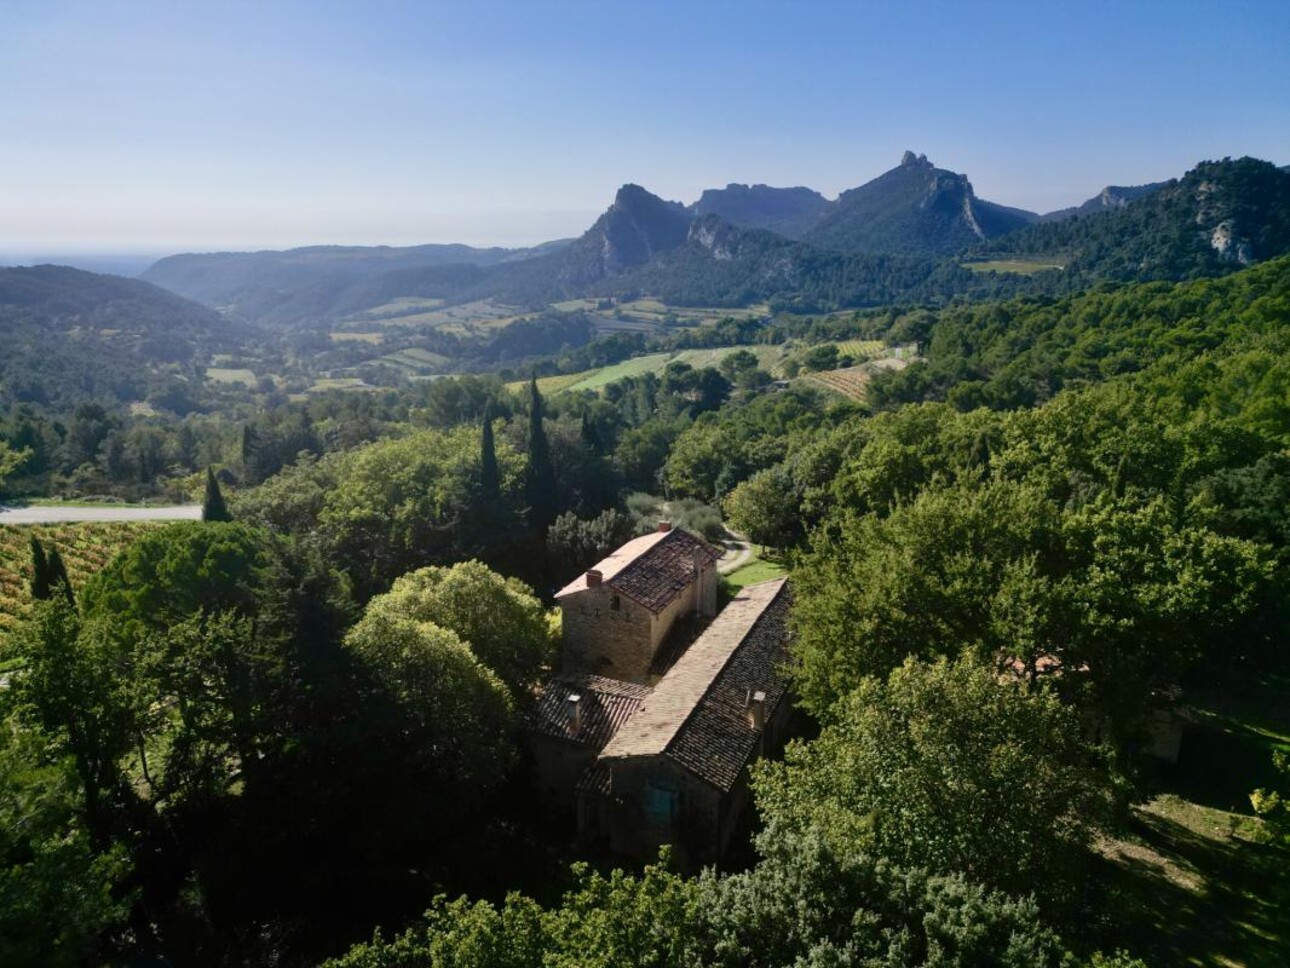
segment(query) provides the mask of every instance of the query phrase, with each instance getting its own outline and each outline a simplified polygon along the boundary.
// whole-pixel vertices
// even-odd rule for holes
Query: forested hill
[[[1167,184],[1163,181],[1134,186],[1106,186],[1099,194],[1079,205],[1047,213],[1040,217],[1040,222],[1049,222],[1060,221],[1077,216],[1092,215],[1115,209],[1152,194]]]
[[[555,242],[530,249],[478,248],[457,244],[433,244],[405,247],[316,246],[280,251],[238,252],[174,255],[158,261],[141,274],[143,279],[236,317],[268,325],[283,325],[332,315],[340,304],[360,302],[372,281],[385,274],[450,266],[487,266],[540,255],[565,243]]]
[[[232,351],[257,335],[255,329],[146,282],[53,265],[0,269],[0,330],[5,336],[0,353],[0,406],[22,401],[66,407],[88,399],[112,402],[130,402],[182,387],[193,364],[213,353]]]
[[[1290,329],[1290,255],[1220,279],[1198,280],[1182,284],[1152,283],[1092,292],[1056,300],[1019,299],[1008,303],[956,307],[942,312],[932,328],[923,361],[900,372],[879,375],[871,386],[870,399],[881,406],[929,400],[948,400],[963,411],[981,406],[1002,409],[1036,405],[1066,389],[1142,370],[1169,358],[1189,362],[1236,349],[1283,354]],[[1281,403],[1276,404],[1275,380],[1269,377],[1265,417],[1285,420],[1284,388],[1280,391]]]
[[[1184,279],[1218,275],[1290,252],[1290,174],[1268,162],[1244,158],[1202,163],[1179,179],[1124,206],[1103,213],[1038,225],[979,245],[971,254],[985,258],[1007,255],[1065,262],[1068,274],[1083,281]]]

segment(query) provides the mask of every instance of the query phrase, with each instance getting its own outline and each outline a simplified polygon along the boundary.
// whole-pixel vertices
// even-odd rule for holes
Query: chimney
[[[660,533],[666,533],[671,531],[672,526],[670,521],[661,520],[658,522],[657,531]]]
[[[566,698],[565,705],[567,722],[571,731],[576,732],[580,730],[581,725],[581,698],[580,694],[572,693]]]
[[[586,573],[586,584],[588,588],[598,588],[602,583],[603,579],[603,575],[601,571],[597,569],[589,569]]]
[[[748,690],[746,696],[746,710],[748,723],[751,728],[759,732],[765,728],[765,710],[766,694],[762,691]]]

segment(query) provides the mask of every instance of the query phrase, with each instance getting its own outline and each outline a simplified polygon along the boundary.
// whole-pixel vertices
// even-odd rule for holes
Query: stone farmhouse
[[[575,814],[579,838],[623,855],[650,860],[661,844],[673,844],[682,863],[699,864],[721,859],[749,804],[748,765],[781,747],[791,708],[783,669],[789,658],[787,616],[792,597],[784,578],[746,587],[715,618],[717,549],[686,532],[662,525],[659,531],[627,543],[558,593],[564,621],[563,668],[545,687],[529,717],[528,732],[539,787],[552,803]],[[695,638],[692,630],[712,618]]]

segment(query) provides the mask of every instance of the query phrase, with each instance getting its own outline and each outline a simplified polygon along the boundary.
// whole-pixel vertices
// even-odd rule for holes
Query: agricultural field
[[[3,659],[3,641],[5,636],[29,609],[30,539],[33,535],[40,539],[47,551],[57,548],[64,560],[74,587],[78,587],[89,577],[108,563],[115,554],[127,546],[146,530],[162,526],[159,522],[84,522],[53,525],[0,525],[0,659]]]
[[[864,402],[866,398],[866,387],[873,373],[883,370],[894,370],[901,369],[908,365],[908,360],[896,357],[888,357],[874,360],[855,366],[839,369],[804,374],[801,378],[805,382],[814,384],[858,402]]]
[[[727,356],[740,351],[750,352],[757,357],[759,367],[775,377],[782,376],[784,365],[802,348],[787,344],[760,345],[762,344],[682,350],[678,352],[651,354],[632,358],[611,366],[576,373],[540,378],[538,382],[539,391],[547,395],[566,390],[578,392],[599,389],[619,379],[651,372],[660,374],[670,362],[682,362],[695,368],[716,367]],[[890,351],[877,341],[853,340],[837,343],[839,353],[858,359],[869,359]],[[509,389],[518,390],[528,385],[526,381],[516,381],[506,385]],[[895,361],[877,360],[874,365],[904,365]],[[839,373],[850,373],[859,368],[853,368]],[[828,377],[828,373],[811,375]]]
[[[1062,270],[1066,268],[1065,264],[1051,259],[1041,260],[1019,258],[960,263],[963,267],[975,272],[995,272],[1009,274],[1032,275],[1040,272],[1052,270]]]
[[[373,390],[377,389],[359,378],[353,377],[318,378],[308,389],[308,393],[323,392],[334,390]]]
[[[504,305],[488,299],[444,307],[443,300],[402,298],[379,307],[346,317],[340,322],[344,329],[330,335],[333,341],[364,341],[378,343],[383,339],[381,330],[392,327],[435,329],[460,335],[466,335],[503,327],[524,316],[517,307]]]
[[[639,376],[649,372],[660,372],[673,355],[669,353],[656,353],[629,359],[613,365],[589,372],[580,380],[570,385],[566,389],[576,392],[588,390],[597,390],[612,382],[630,376]]]
[[[883,355],[886,351],[885,345],[879,340],[858,340],[837,341],[837,346],[839,357],[848,356],[858,361],[875,359]]]
[[[346,322],[362,322],[383,321],[421,313],[437,309],[444,305],[444,299],[413,297],[400,297],[388,303],[352,314],[341,321]]]
[[[250,369],[240,368],[207,367],[205,372],[207,380],[213,383],[232,385],[238,384],[249,387],[255,387],[258,381],[254,372]]]
[[[351,342],[362,342],[374,345],[380,345],[384,339],[384,334],[380,332],[333,332],[329,334],[330,341],[338,343]]]
[[[667,325],[691,326],[712,324],[726,318],[762,317],[770,314],[769,306],[762,304],[739,308],[672,306],[654,299],[646,298],[614,303],[612,308],[601,308],[601,304],[608,300],[589,298],[570,300],[552,304],[552,308],[566,312],[582,311],[589,314],[599,329],[606,331],[621,330],[648,330]]]
[[[405,349],[380,357],[378,361],[388,363],[410,371],[416,374],[423,374],[428,370],[436,368],[448,362],[448,357],[420,348],[415,347]]]
[[[870,378],[870,372],[860,367],[849,368],[816,372],[805,375],[801,378],[804,382],[818,386],[836,393],[849,399],[861,402],[865,401],[866,387]]]
[[[676,360],[697,368],[718,366],[725,357],[741,350],[746,350],[758,358],[758,367],[773,375],[777,375],[780,367],[787,357],[788,353],[786,347],[779,345],[750,345],[701,349],[684,350],[675,356]]]
[[[599,373],[599,369],[574,373],[539,378],[537,382],[539,390],[543,395],[549,396],[559,392],[587,378],[589,374]],[[515,393],[523,390],[529,385],[527,380],[509,382],[504,386]]]

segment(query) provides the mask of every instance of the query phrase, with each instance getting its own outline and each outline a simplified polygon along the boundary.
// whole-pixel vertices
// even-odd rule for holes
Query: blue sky
[[[1044,211],[1082,201],[1108,183],[1129,184],[1175,176],[1201,159],[1248,154],[1290,164],[1290,3],[686,3],[314,2],[0,0],[0,252],[181,251],[325,243],[396,244],[436,241],[518,245],[581,232],[627,180],[688,203],[706,188],[734,181],[813,186],[831,197],[892,167],[907,147],[971,178],[979,196]]]

